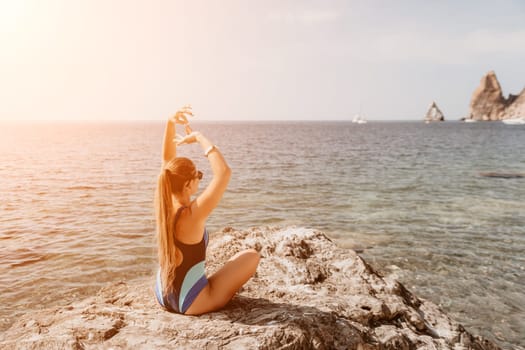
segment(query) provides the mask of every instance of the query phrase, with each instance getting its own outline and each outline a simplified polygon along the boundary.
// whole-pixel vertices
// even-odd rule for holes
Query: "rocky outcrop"
[[[359,349],[499,349],[493,343],[468,333],[463,327],[452,320],[435,305],[412,294],[393,278],[380,276],[352,250],[339,248],[321,232],[298,228],[279,229],[273,228],[259,228],[245,231],[227,229],[212,235],[209,250],[208,270],[211,274],[230,256],[239,250],[250,247],[260,251],[262,258],[256,275],[223,310],[198,317],[183,316],[165,312],[155,303],[151,279],[116,283],[101,290],[97,295],[62,308],[29,313],[14,323],[10,329],[0,336],[0,349],[65,349],[103,348],[124,349]]]
[[[472,119],[480,121],[493,121],[507,119],[516,117],[525,116],[525,89],[518,95],[509,95],[508,99],[503,96],[502,90],[494,71],[490,71],[482,78],[480,84],[474,92],[471,99],[469,116],[465,119]]]
[[[507,107],[505,113],[504,119],[523,117],[525,117],[525,87],[519,95],[509,95],[509,98],[507,100]]]
[[[430,105],[428,110],[425,116],[424,121],[426,122],[445,121],[445,118],[442,112],[437,105],[435,101],[433,101]]]

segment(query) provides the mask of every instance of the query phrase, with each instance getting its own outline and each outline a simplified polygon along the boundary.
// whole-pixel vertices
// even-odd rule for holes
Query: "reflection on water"
[[[194,125],[219,145],[234,171],[229,190],[207,224],[212,231],[227,226],[239,228],[264,225],[293,225],[314,227],[325,231],[342,245],[359,249],[366,259],[385,273],[392,273],[419,295],[437,303],[474,333],[481,334],[509,348],[511,343],[525,345],[525,299],[523,291],[525,276],[525,179],[484,178],[480,173],[493,171],[525,173],[525,129],[492,123],[461,124],[385,123],[370,123],[363,125],[344,123],[204,123]],[[2,125],[0,129],[0,214],[0,329],[8,326],[16,316],[31,309],[66,303],[93,293],[107,282],[151,275],[155,267],[153,192],[160,160],[163,123],[77,124]],[[180,154],[195,159],[198,168],[211,173],[200,147],[183,147]],[[205,176],[203,185],[212,177]]]

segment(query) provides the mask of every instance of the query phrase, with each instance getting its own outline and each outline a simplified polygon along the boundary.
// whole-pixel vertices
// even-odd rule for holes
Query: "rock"
[[[517,173],[499,172],[484,172],[480,173],[480,176],[485,177],[501,178],[506,179],[525,178],[525,173]]]
[[[507,119],[522,117],[525,117],[525,87],[519,95],[509,95],[507,106],[504,118]]]
[[[480,337],[472,335],[442,312],[436,305],[414,295],[392,277],[382,277],[352,250],[340,248],[321,232],[299,228],[255,228],[244,231],[228,229],[211,236],[207,266],[209,273],[213,273],[232,255],[242,249],[257,247],[262,257],[257,273],[223,310],[197,317],[169,314],[157,305],[152,288],[153,278],[112,284],[101,290],[97,295],[64,307],[32,312],[16,321],[0,338],[0,349],[67,349],[103,348],[126,349],[368,349],[499,349],[496,345]]]
[[[480,84],[473,94],[470,104],[470,111],[471,119],[488,121],[489,120],[497,120],[501,119],[506,104],[506,100],[503,96],[501,87],[498,81],[494,71],[489,71],[481,80]]]
[[[433,101],[430,105],[425,116],[424,121],[426,122],[445,121],[445,118],[442,112],[437,105],[435,101]]]
[[[525,89],[518,95],[512,95],[511,93],[507,99],[504,98],[501,87],[496,76],[494,71],[490,71],[482,78],[480,84],[473,93],[470,104],[470,109],[469,116],[465,119],[472,119],[480,121],[494,121],[512,118],[516,117],[525,116]]]

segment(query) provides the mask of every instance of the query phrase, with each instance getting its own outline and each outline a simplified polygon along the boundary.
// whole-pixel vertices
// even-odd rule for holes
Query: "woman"
[[[191,107],[186,106],[169,119],[166,126],[163,145],[163,165],[159,176],[155,199],[155,203],[159,265],[155,293],[159,304],[169,311],[189,315],[198,315],[222,308],[247,281],[254,274],[260,258],[258,252],[252,249],[241,252],[232,257],[222,268],[209,278],[206,277],[204,268],[208,234],[205,227],[207,218],[222,198],[231,176],[231,171],[218,148],[201,133],[192,131],[187,121],[186,115],[192,115]],[[207,187],[196,199],[192,200],[192,195],[196,194],[203,175],[188,158],[176,158],[176,145],[199,143],[209,161],[213,174],[213,178]],[[176,124],[185,124],[186,136],[174,142],[176,134]]]

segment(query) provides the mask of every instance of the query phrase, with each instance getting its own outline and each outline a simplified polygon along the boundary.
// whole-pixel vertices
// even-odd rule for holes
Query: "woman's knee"
[[[255,269],[258,265],[261,257],[259,252],[257,250],[253,249],[248,249],[243,252],[243,253],[246,256],[250,263],[253,267]]]

